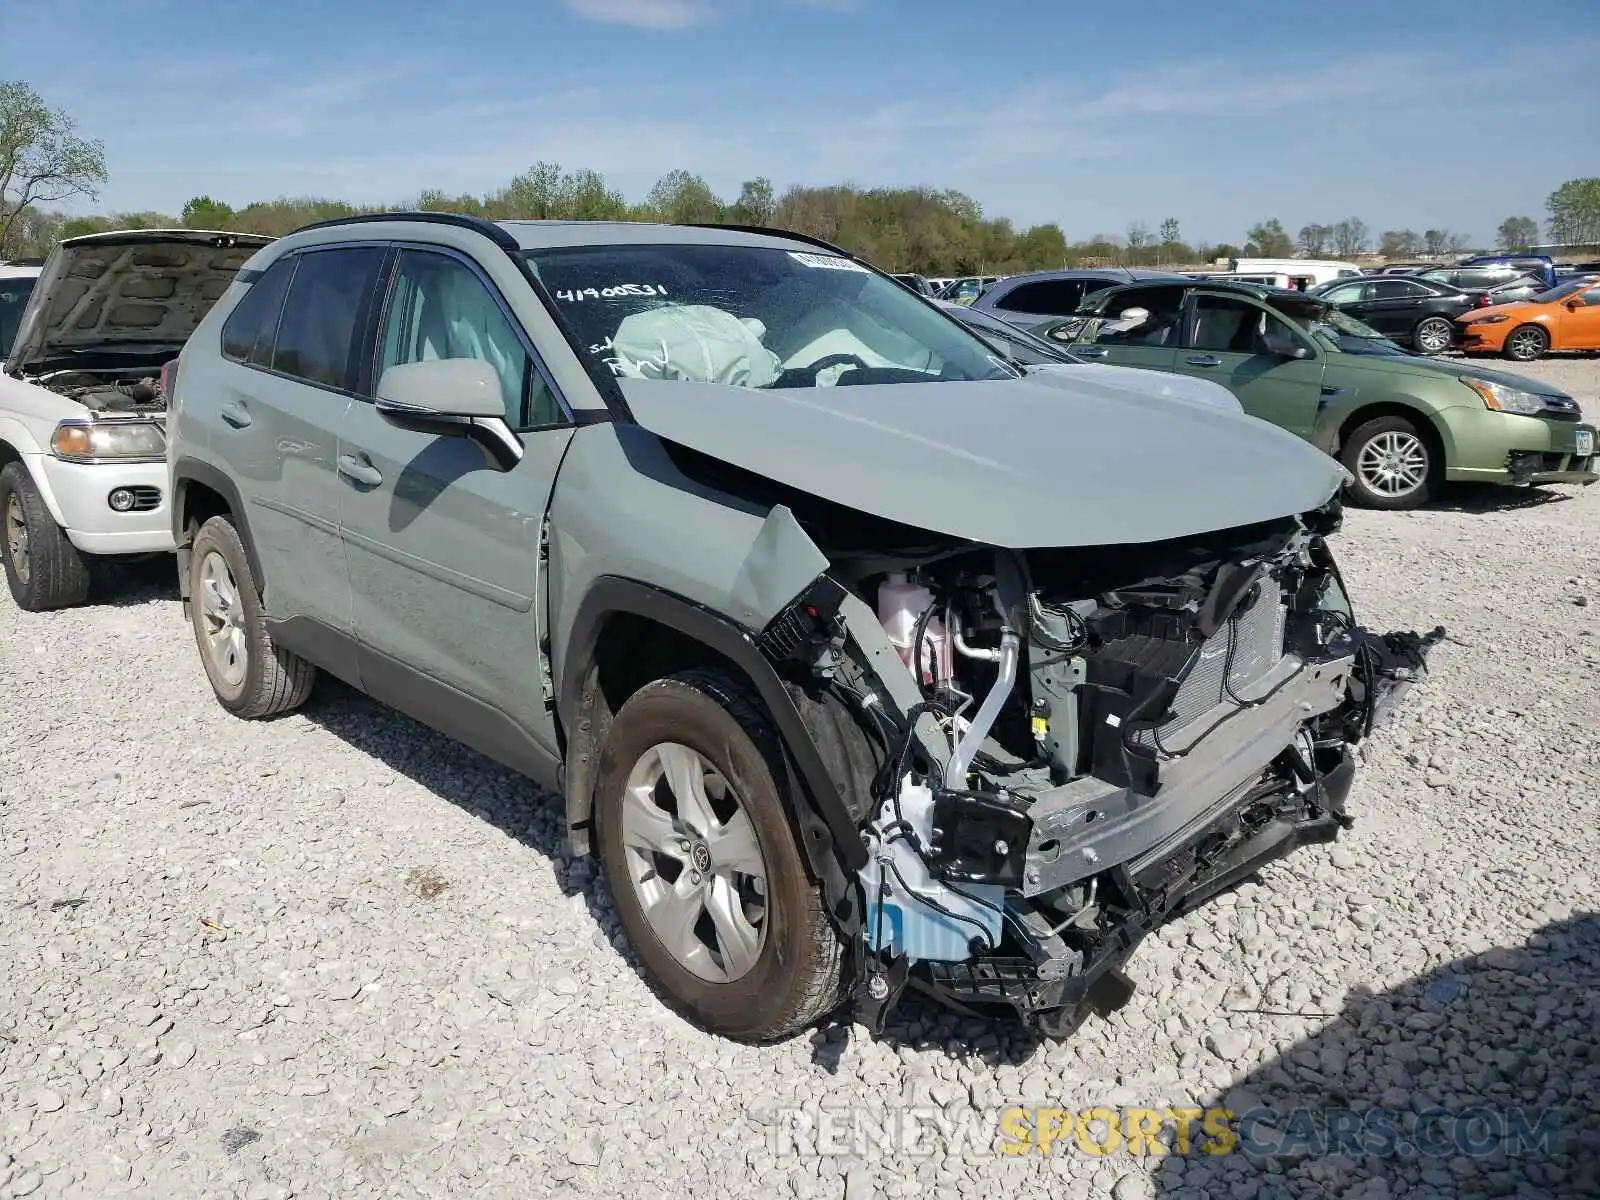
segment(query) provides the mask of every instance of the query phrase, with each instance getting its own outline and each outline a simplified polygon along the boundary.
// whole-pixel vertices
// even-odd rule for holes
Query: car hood
[[[1350,355],[1343,356],[1364,367],[1379,364],[1398,365],[1402,370],[1425,372],[1462,378],[1467,377],[1484,380],[1538,395],[1565,397],[1569,395],[1548,382],[1488,367],[1479,361],[1468,359],[1453,360],[1416,355],[1369,356]]]
[[[1255,418],[1053,370],[1012,380],[757,390],[717,384],[619,379],[618,383],[637,423],[665,440],[862,512],[944,535],[1016,549],[1144,543],[1236,527],[1315,510],[1330,500],[1348,476],[1337,463],[1299,438]]]
[[[1108,387],[1177,399],[1237,413],[1244,411],[1239,401],[1227,388],[1211,380],[1148,369],[1106,363],[1078,362],[1058,364],[1046,364],[1029,367],[1029,372],[1060,372],[1091,379]]]
[[[230,283],[241,265],[272,238],[258,235],[182,230],[137,230],[90,235],[65,241],[49,256],[23,313],[6,369],[14,375],[61,354],[104,347],[181,346]]]

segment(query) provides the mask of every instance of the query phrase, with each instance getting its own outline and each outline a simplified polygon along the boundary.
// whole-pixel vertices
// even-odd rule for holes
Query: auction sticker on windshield
[[[665,296],[668,291],[663,284],[650,284],[628,283],[601,288],[569,289],[558,290],[554,293],[557,299],[566,302],[576,302],[588,299],[614,299],[630,297],[642,297]]]
[[[867,269],[859,264],[840,256],[791,251],[789,254],[792,259],[804,266],[823,269],[841,270],[867,273]]]

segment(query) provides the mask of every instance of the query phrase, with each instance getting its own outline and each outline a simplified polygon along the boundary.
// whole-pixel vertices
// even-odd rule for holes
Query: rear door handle
[[[1083,347],[1073,347],[1070,352],[1085,358],[1103,358],[1107,356],[1107,352],[1106,348],[1099,346],[1085,346]]]
[[[1221,360],[1215,356],[1209,355],[1195,355],[1187,357],[1186,362],[1190,365],[1205,367],[1213,367],[1221,365]]]
[[[220,407],[220,415],[222,420],[234,428],[245,428],[251,424],[252,419],[243,403],[237,400],[228,400]]]
[[[376,486],[384,480],[381,473],[364,455],[342,454],[336,460],[338,470],[340,474],[357,483],[367,486]]]

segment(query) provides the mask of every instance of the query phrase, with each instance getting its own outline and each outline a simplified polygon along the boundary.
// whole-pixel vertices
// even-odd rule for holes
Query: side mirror
[[[1579,297],[1572,297],[1565,302],[1564,307],[1571,311],[1575,311],[1579,308],[1584,306],[1584,301]]]
[[[504,420],[504,406],[500,378],[491,365],[478,359],[456,358],[401,364],[385,369],[375,391],[375,410],[388,422],[405,430],[438,436],[463,437],[478,443],[499,470],[510,470],[520,462],[525,447]]]

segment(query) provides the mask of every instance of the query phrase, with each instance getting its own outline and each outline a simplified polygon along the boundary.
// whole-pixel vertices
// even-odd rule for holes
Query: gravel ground
[[[626,1180],[646,1194],[864,1196],[1594,1196],[1600,1189],[1597,836],[1600,488],[1451,492],[1436,509],[1408,516],[1352,512],[1336,546],[1363,620],[1387,628],[1450,627],[1431,681],[1367,750],[1352,800],[1359,823],[1336,847],[1308,848],[1146,944],[1130,966],[1141,991],[1124,1011],[1058,1045],[914,1006],[878,1041],[844,1024],[765,1050],[718,1042],[666,1013],[635,974],[592,867],[561,855],[558,806],[514,776],[337,686],[324,685],[305,712],[269,723],[240,724],[213,703],[165,567],[130,579],[97,607],[34,617],[0,604],[0,1196],[302,1197],[617,1194]],[[1554,1153],[1410,1158],[1306,1153],[1265,1163],[1243,1157],[1090,1155],[1061,1140],[1048,1155],[996,1153],[997,1113],[1008,1106],[1197,1105],[1225,1100],[1237,1107],[1555,1108],[1562,1130]],[[1526,372],[1562,382],[1600,416],[1600,362],[1539,363]],[[896,1142],[869,1137],[892,1113],[934,1111],[948,1127]],[[822,1107],[864,1114],[858,1140]]]

